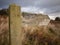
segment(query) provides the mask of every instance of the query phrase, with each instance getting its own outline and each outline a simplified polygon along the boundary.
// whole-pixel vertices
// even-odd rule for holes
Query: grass
[[[53,34],[54,35],[50,35],[50,33],[49,34],[42,32],[44,31],[40,31],[41,29],[39,28],[37,29],[35,29],[32,34],[28,29],[26,33],[25,32],[25,37],[22,42],[22,45],[60,45],[60,38]],[[54,32],[50,30],[52,30],[53,29],[49,29],[50,32],[52,33]],[[42,30],[43,30],[44,29],[42,29]],[[47,30],[46,29],[46,31],[47,31]],[[39,29],[40,29],[40,30],[39,30]]]

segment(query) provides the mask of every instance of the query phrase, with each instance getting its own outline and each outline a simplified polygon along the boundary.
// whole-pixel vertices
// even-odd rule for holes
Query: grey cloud
[[[45,13],[50,14],[51,13],[55,13],[60,12],[60,6],[53,6],[55,7],[47,8]]]
[[[0,8],[7,6],[11,1],[7,0],[0,0]]]
[[[0,0],[0,8],[8,7],[9,4],[14,3],[15,3],[23,7],[27,7],[31,6],[32,7],[36,7],[40,9],[41,10],[45,10],[45,13],[48,14],[60,12],[60,0]]]
[[[19,5],[21,4],[22,5],[21,1],[22,3],[22,0],[0,0],[0,8],[4,8],[9,6],[9,4],[15,3]]]
[[[60,5],[60,0],[22,0],[22,1],[21,5],[24,6],[35,6],[45,8],[54,6],[59,5]]]
[[[26,7],[30,6],[40,8],[42,10],[46,9],[45,10],[45,13],[48,14],[60,12],[60,0],[22,0],[21,5],[22,7]]]

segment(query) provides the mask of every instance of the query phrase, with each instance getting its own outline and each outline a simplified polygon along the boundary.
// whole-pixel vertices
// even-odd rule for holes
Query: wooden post
[[[9,26],[10,29],[10,35],[11,45],[21,45],[21,32],[22,34],[21,29],[21,7],[14,4],[13,4],[9,6],[9,15],[10,23],[9,21],[10,27]]]

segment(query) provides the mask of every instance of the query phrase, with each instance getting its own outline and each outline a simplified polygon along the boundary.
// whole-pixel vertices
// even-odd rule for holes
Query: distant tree
[[[7,9],[3,9],[1,10],[0,11],[0,15],[8,15]]]
[[[55,20],[56,21],[60,21],[60,17],[56,17]]]

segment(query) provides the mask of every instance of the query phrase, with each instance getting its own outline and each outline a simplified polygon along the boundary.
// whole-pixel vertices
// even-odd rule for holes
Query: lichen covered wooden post
[[[10,33],[11,45],[21,45],[21,32],[22,34],[21,29],[21,7],[14,4],[13,4],[9,6],[9,14],[10,24],[9,22],[10,26],[9,29],[10,27]]]

